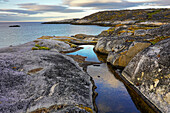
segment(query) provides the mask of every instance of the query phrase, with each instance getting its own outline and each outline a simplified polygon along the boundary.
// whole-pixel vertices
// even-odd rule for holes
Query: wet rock
[[[169,92],[170,72],[170,47],[170,38],[163,40],[154,45],[150,46],[141,52],[136,55],[129,63],[125,68],[122,73],[123,76],[131,83],[149,100],[155,105],[163,112],[169,113],[170,111]]]
[[[136,54],[146,48],[152,44],[149,42],[140,42],[134,41],[127,49],[123,49],[122,51],[115,52],[111,52],[109,53],[107,58],[107,62],[109,62],[114,66],[116,66],[125,67]]]
[[[0,108],[0,112],[7,113],[18,113],[22,112],[22,113],[35,111],[38,112],[45,111],[58,113],[59,112],[66,112],[70,111],[75,112],[85,112],[85,113],[93,111],[92,92],[92,85],[90,80],[90,76],[82,70],[74,60],[66,56],[51,50],[31,50],[31,47],[36,44],[32,42],[24,45],[9,47],[2,50],[0,48]],[[46,43],[45,42],[42,44],[48,45],[50,41]],[[53,43],[50,47],[53,47]],[[83,108],[89,108],[87,110]]]

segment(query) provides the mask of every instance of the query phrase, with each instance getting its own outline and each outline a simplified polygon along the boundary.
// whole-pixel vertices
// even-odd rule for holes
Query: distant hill
[[[46,22],[42,24],[75,24],[82,25],[80,24],[87,25],[95,25],[110,26],[114,26],[118,24],[132,24],[142,22],[156,22],[169,23],[170,21],[170,8],[162,8],[160,9],[145,9],[127,10],[119,10],[103,11],[92,14],[88,16],[86,16],[80,19],[71,19],[60,21],[50,22]]]
[[[104,11],[95,13],[90,15],[83,18],[81,19],[85,20],[89,20],[94,22],[101,21],[117,21],[134,20],[147,21],[145,20],[155,21],[166,22],[170,22],[170,10],[169,8],[167,9],[144,9],[130,10],[126,10],[110,11]]]

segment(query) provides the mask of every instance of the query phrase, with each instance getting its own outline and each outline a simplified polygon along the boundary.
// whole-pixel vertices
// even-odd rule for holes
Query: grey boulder
[[[136,55],[128,64],[125,68],[122,73],[122,75],[140,91],[143,95],[155,105],[163,112],[169,113],[170,111],[170,94],[169,90],[170,86],[170,38],[169,38],[158,42],[158,43],[147,48],[141,52]]]

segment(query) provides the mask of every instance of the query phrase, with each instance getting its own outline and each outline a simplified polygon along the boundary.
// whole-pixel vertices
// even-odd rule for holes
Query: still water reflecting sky
[[[101,66],[88,66],[87,71],[93,78],[97,87],[96,91],[98,94],[97,99],[96,97],[96,102],[99,112],[100,113],[139,113],[139,112],[132,100],[123,83],[117,79],[116,79],[114,75],[109,71],[106,63],[103,63],[99,65]],[[93,61],[99,62],[97,55],[94,53],[93,48],[95,46],[91,45],[83,45],[84,49],[80,50],[76,52],[70,53],[68,54],[77,55],[77,54],[80,55],[85,56],[87,57],[86,61]]]

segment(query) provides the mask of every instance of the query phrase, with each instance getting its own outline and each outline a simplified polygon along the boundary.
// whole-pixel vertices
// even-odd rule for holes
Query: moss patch
[[[71,43],[71,48],[76,48],[77,46],[78,45],[72,44]]]
[[[87,112],[93,113],[93,110],[89,107],[85,107],[82,105],[75,105],[78,107],[85,110],[85,111],[89,111]]]
[[[50,48],[38,45],[39,44],[35,44],[35,47],[32,47],[32,50],[50,50]]]
[[[153,16],[154,15],[160,12],[162,10],[155,10],[155,11],[148,13],[147,14],[149,19],[151,19]]]

